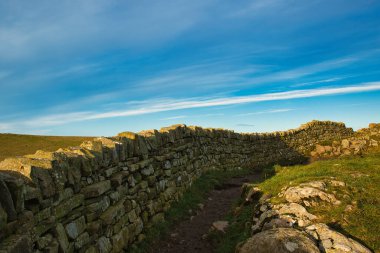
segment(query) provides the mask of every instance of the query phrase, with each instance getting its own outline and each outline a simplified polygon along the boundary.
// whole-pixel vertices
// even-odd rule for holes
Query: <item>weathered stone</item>
[[[47,234],[47,235],[39,237],[37,240],[36,245],[37,243],[37,248],[41,250],[42,249],[46,247],[51,243],[53,238],[51,234]]]
[[[148,176],[153,174],[154,172],[153,166],[151,165],[141,170],[141,174],[145,176]]]
[[[284,205],[278,210],[279,214],[288,214],[296,217],[301,219],[314,220],[317,218],[315,215],[311,214],[302,206],[296,203],[292,203]]]
[[[333,194],[330,194],[323,191],[317,188],[312,187],[308,186],[298,186],[294,187],[289,187],[283,194],[285,198],[288,202],[302,203],[304,201],[308,201],[305,203],[309,203],[312,205],[317,205],[319,201],[323,201],[328,202],[334,204],[338,204],[340,203]]]
[[[60,252],[67,253],[65,252],[69,252],[69,242],[63,226],[61,223],[58,223],[55,228],[54,231],[55,237],[56,237],[59,244],[59,246]]]
[[[7,238],[1,242],[0,243],[0,250],[2,250],[7,253],[31,253],[32,251],[32,246],[30,238],[26,235],[22,235],[14,234]]]
[[[343,252],[371,253],[369,252],[373,252],[362,245],[358,242],[352,239],[347,237],[340,233],[331,229],[325,224],[318,223],[320,224],[315,224],[308,227],[307,226],[307,230],[311,232],[315,231],[318,235],[318,239],[320,240],[320,248],[322,248],[324,252],[338,253]]]
[[[127,171],[122,171],[115,173],[110,179],[112,187],[116,187],[121,185],[123,181],[129,174],[129,172]]]
[[[9,221],[13,221],[17,219],[17,214],[14,205],[12,197],[10,192],[7,186],[4,181],[0,179],[0,203],[3,208],[7,214],[7,218]]]
[[[53,213],[57,218],[61,218],[65,216],[75,208],[83,204],[84,200],[84,195],[82,194],[77,194],[75,195],[69,199],[66,200],[61,203],[53,209]]]
[[[90,242],[90,237],[88,233],[86,232],[82,234],[77,237],[74,244],[75,245],[75,249],[77,249],[77,250],[82,248],[82,247]]]
[[[99,182],[88,186],[84,188],[82,188],[81,192],[85,197],[86,198],[98,197],[99,196],[111,189],[111,184],[110,180],[106,180],[106,181]]]
[[[344,139],[343,141],[342,139],[341,145],[343,149],[345,149],[349,148],[350,144],[350,141],[346,139]]]
[[[86,226],[86,224],[84,216],[81,216],[81,217],[67,224],[65,227],[66,232],[69,238],[74,239],[75,239],[85,230]]]
[[[44,250],[44,252],[51,253],[58,253],[59,251],[59,242],[58,244],[57,240],[53,239],[50,243]]]
[[[267,230],[254,235],[254,236],[247,240],[241,248],[236,251],[239,253],[253,253],[251,252],[260,253],[285,253],[289,252],[298,253],[318,253],[320,252],[316,244],[313,240],[309,238],[307,234],[295,229],[291,228],[277,228],[275,229]]]
[[[118,233],[114,235],[111,239],[112,244],[113,248],[112,252],[121,252],[126,245],[128,244],[129,238],[129,232],[127,227],[125,227]]]
[[[108,253],[112,250],[112,246],[110,241],[111,240],[103,236],[99,238],[97,243],[96,246],[99,251],[99,253]]]
[[[4,210],[1,205],[1,202],[0,205],[0,230],[4,228],[3,227],[7,224],[7,214]]]
[[[125,213],[125,208],[123,204],[124,202],[124,200],[120,200],[117,204],[108,208],[100,217],[100,218],[105,224],[109,225],[113,223]]]

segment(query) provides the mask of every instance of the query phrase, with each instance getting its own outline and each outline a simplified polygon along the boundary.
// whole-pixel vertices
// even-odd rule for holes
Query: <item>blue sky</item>
[[[220,127],[242,132],[262,132],[294,128],[307,121],[315,119],[341,121],[356,129],[380,120],[380,2],[375,0],[333,0],[329,1],[263,0],[250,1],[246,0],[222,1],[209,0],[175,1],[117,1],[113,0],[63,1],[36,1],[0,0],[0,132],[58,135],[114,135],[124,130],[137,131],[181,123],[206,127]]]

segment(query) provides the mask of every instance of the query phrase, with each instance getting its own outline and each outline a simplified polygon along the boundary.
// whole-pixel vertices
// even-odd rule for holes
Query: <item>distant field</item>
[[[60,136],[46,136],[30,135],[8,134],[0,134],[0,161],[1,161],[8,157],[20,156],[28,154],[32,154],[39,150],[50,151],[54,151],[60,148],[63,148],[71,146],[77,146],[84,141],[93,139],[93,137],[82,137]]]

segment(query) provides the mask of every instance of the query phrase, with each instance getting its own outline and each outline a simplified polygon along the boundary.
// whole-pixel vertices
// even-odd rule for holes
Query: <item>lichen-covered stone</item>
[[[113,223],[119,219],[125,212],[125,208],[123,204],[124,202],[124,200],[120,200],[116,205],[112,206],[109,207],[100,217],[100,218],[105,224],[109,225]]]
[[[97,197],[101,195],[107,191],[111,189],[111,182],[108,180],[104,181],[102,181],[88,186],[84,188],[82,188],[81,193],[87,198]]]
[[[251,252],[260,253],[291,253],[289,252],[298,253],[320,253],[315,241],[309,238],[307,234],[298,230],[291,228],[277,228],[264,231],[256,234],[245,242],[243,246],[236,252],[241,253],[253,253]]]
[[[83,204],[84,200],[84,195],[82,194],[77,194],[72,197],[64,201],[57,206],[53,209],[53,213],[56,217],[57,218],[61,218],[65,216],[75,208]]]

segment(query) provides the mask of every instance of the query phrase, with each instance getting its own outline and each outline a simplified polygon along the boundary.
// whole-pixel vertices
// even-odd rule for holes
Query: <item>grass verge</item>
[[[350,235],[363,243],[377,252],[380,252],[380,153],[366,155],[363,157],[347,157],[321,161],[318,161],[308,165],[300,165],[288,167],[274,166],[275,175],[267,180],[258,185],[261,190],[274,196],[278,194],[283,187],[290,184],[295,185],[304,182],[327,179],[333,177],[346,183],[346,187],[331,189],[342,203],[338,206],[321,205],[317,207],[308,208],[308,211],[320,217],[319,221],[328,224],[344,234]],[[281,202],[284,200],[277,198],[273,198],[273,202]],[[347,206],[353,207],[353,211],[347,211]]]
[[[8,157],[12,157],[25,155],[34,153],[38,150],[50,151],[54,151],[60,148],[63,148],[71,146],[76,146],[80,145],[84,141],[93,139],[93,137],[52,136],[25,135],[15,134],[0,134],[0,161],[1,161]]]
[[[197,179],[178,202],[173,203],[170,209],[165,214],[165,221],[154,225],[145,231],[145,239],[131,248],[128,252],[133,253],[156,252],[152,247],[159,240],[168,236],[172,228],[181,221],[190,218],[189,210],[197,208],[197,204],[204,202],[208,193],[217,186],[221,185],[229,179],[233,177],[246,175],[253,172],[250,170],[243,170],[237,170],[221,171],[215,170],[206,172]]]

